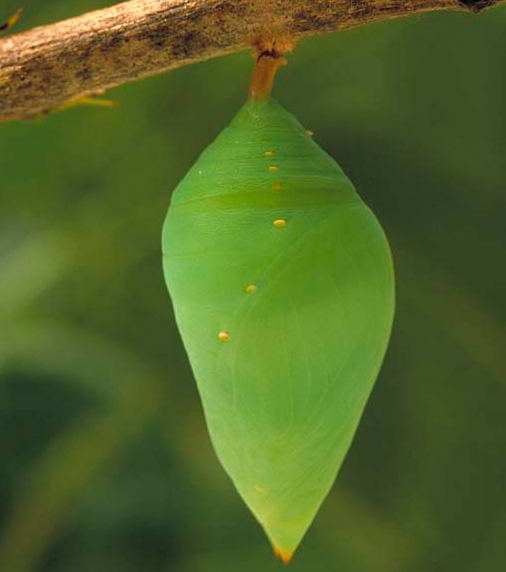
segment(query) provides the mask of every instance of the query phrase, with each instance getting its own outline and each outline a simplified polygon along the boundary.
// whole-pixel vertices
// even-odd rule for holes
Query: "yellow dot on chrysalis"
[[[314,132],[311,130],[306,130],[306,134],[311,137],[314,136]]]
[[[256,292],[257,288],[258,287],[254,284],[250,284],[245,287],[245,292],[248,293],[252,293]]]
[[[270,157],[274,156],[276,152],[273,150],[267,150],[264,152],[264,156],[269,157]]]
[[[273,221],[274,226],[279,227],[285,227],[287,223],[288,222],[284,219],[277,219]]]
[[[276,181],[271,183],[270,188],[273,191],[280,191],[282,188],[282,183],[278,181]]]
[[[270,165],[269,167],[269,171],[273,172],[278,170],[280,168],[276,165]]]
[[[229,333],[225,331],[222,331],[218,333],[218,339],[223,342],[225,342],[229,341],[230,337],[230,335]]]

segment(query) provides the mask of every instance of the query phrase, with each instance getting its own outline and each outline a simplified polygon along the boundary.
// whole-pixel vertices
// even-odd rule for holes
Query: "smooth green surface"
[[[348,449],[383,359],[391,328],[394,306],[394,283],[391,256],[383,231],[371,211],[364,205],[339,166],[311,138],[297,120],[274,100],[248,100],[228,127],[208,147],[175,190],[163,229],[162,243],[164,270],[176,317],[200,391],[213,444],[222,463],[243,499],[263,526],[273,545],[285,555],[293,554],[333,482]],[[230,339],[220,340],[218,333],[226,332]],[[283,220],[287,226],[276,227],[275,220]]]
[[[212,450],[193,374],[175,322],[161,269],[160,234],[173,188],[243,104],[254,62],[247,52],[186,67],[107,92],[120,105],[111,109],[74,109],[37,122],[0,124],[0,571],[15,572],[270,572],[284,570]],[[505,250],[506,76],[504,69],[506,6],[474,15],[455,12],[436,12],[300,41],[276,81],[274,96],[316,134],[313,140],[338,160],[360,195],[378,217],[390,241],[396,270],[396,314],[389,347],[377,382],[338,477],[287,570],[291,572],[497,572],[504,569],[506,444],[506,279]],[[105,0],[29,0],[17,29],[21,31],[108,4]],[[1,0],[0,12],[10,15],[20,6],[19,0]]]

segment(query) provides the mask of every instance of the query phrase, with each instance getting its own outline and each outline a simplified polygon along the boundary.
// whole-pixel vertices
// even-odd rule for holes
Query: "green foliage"
[[[76,108],[35,123],[0,124],[0,567],[9,572],[175,571],[180,572],[267,572],[278,568],[253,518],[248,515],[211,450],[193,378],[170,311],[161,270],[159,237],[171,190],[244,101],[252,63],[248,54],[240,54],[189,67],[112,91],[106,95],[121,105],[112,109]],[[276,81],[275,96],[315,133],[315,140],[339,162],[383,224],[392,244],[397,276],[397,314],[387,358],[340,476],[290,567],[318,572],[479,572],[503,567],[506,524],[504,516],[506,348],[504,169],[506,154],[506,79],[503,72],[505,7],[479,15],[436,13],[311,39],[300,44]],[[28,4],[14,32],[99,7],[101,3],[50,1]],[[15,0],[3,0],[2,11],[7,16],[20,7]]]

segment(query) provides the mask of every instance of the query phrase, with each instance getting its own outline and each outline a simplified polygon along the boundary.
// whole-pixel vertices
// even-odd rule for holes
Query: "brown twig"
[[[91,96],[108,88],[174,68],[257,45],[264,49],[312,35],[349,28],[382,20],[432,10],[464,10],[476,12],[506,0],[132,0],[111,7],[0,39],[0,121],[31,118],[48,113],[68,101]]]

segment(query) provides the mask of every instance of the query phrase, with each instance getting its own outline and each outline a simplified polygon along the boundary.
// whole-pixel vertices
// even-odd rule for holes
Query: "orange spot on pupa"
[[[294,553],[285,552],[281,551],[278,547],[274,546],[274,552],[277,557],[286,565],[287,564],[291,561],[293,554]]]
[[[270,157],[274,156],[276,152],[275,151],[271,149],[272,150],[267,150],[264,152],[264,156],[269,157]]]
[[[315,136],[314,135],[314,132],[311,130],[306,130],[306,134],[311,137]]]
[[[270,165],[269,167],[269,171],[274,172],[279,170],[279,167],[276,165]]]
[[[277,219],[273,221],[273,225],[280,228],[286,226],[287,222],[285,219]]]
[[[252,293],[256,292],[257,288],[258,287],[254,284],[250,284],[245,287],[245,292],[248,293]]]
[[[223,331],[222,331],[218,333],[218,339],[221,341],[225,342],[229,341],[230,337],[230,336],[229,332]]]
[[[273,191],[280,191],[282,188],[282,183],[278,181],[276,181],[271,183],[270,188]]]

